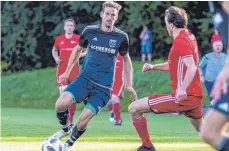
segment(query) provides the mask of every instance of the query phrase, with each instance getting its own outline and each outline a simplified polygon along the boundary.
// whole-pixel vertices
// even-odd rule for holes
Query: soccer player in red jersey
[[[172,6],[165,11],[165,21],[169,36],[172,36],[174,40],[172,47],[170,50],[168,58],[168,62],[161,64],[157,64],[153,65],[149,64],[144,64],[143,68],[143,72],[151,70],[157,70],[168,71],[170,75],[172,89],[173,89],[172,93],[168,94],[158,94],[143,98],[135,101],[131,103],[128,109],[131,115],[133,122],[138,134],[142,141],[142,145],[137,151],[156,151],[153,145],[148,131],[147,120],[143,113],[152,112],[156,114],[167,113],[179,112],[183,112],[185,116],[189,118],[192,124],[198,132],[199,130],[203,115],[202,108],[203,90],[201,82],[199,73],[197,69],[199,60],[198,53],[198,48],[196,40],[193,34],[186,29],[188,21],[186,12],[182,9],[177,7]]]
[[[55,61],[58,66],[56,76],[60,94],[61,95],[63,91],[67,86],[70,82],[71,82],[78,76],[79,72],[79,64],[80,63],[76,62],[71,70],[71,72],[67,81],[61,82],[58,81],[59,76],[64,73],[67,67],[70,56],[73,49],[73,48],[77,46],[79,42],[79,35],[77,35],[73,33],[75,29],[75,21],[72,19],[66,19],[64,23],[64,28],[65,34],[56,37],[54,45],[52,50],[52,54]],[[71,125],[73,121],[73,117],[75,113],[76,108],[76,104],[72,104],[69,108],[69,121]]]
[[[204,141],[210,145],[218,151],[229,151],[229,138],[227,133],[226,135],[226,131],[229,125],[228,126],[229,120],[229,83],[228,85],[229,77],[229,44],[227,49],[228,53],[227,61],[224,67],[219,75],[216,80],[211,93],[211,96],[213,99],[211,103],[211,107],[206,116],[201,127],[201,137]],[[225,0],[222,4],[223,7],[225,12],[229,15],[229,2]],[[229,30],[228,32],[228,38],[229,36]],[[229,43],[229,38],[228,40],[228,45]]]
[[[114,118],[115,122],[114,125],[119,126],[123,125],[122,124],[121,113],[120,101],[124,96],[123,92],[124,88],[124,73],[123,58],[119,53],[117,59],[116,64],[115,75],[113,91],[112,90],[111,102],[108,106],[109,111],[113,113],[110,114],[114,114]]]

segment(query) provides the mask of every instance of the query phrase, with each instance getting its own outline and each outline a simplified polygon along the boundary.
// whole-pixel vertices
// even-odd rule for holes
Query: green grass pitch
[[[31,109],[9,108],[2,108],[1,125],[1,130],[2,134],[1,141],[1,150],[6,151],[37,151],[41,150],[40,146],[43,140],[59,130],[59,125],[56,119],[54,109]],[[141,144],[128,113],[122,113],[123,121],[123,126],[117,127],[112,125],[109,120],[109,113],[104,111],[95,117],[88,126],[86,133],[74,144],[72,151],[135,151],[137,147]],[[213,149],[201,141],[199,135],[190,124],[189,120],[182,115],[175,116],[173,115],[155,115],[150,113],[146,115],[148,119],[150,134],[157,151],[213,151]],[[80,112],[76,112],[75,119],[79,116]],[[66,138],[61,142],[65,142]]]

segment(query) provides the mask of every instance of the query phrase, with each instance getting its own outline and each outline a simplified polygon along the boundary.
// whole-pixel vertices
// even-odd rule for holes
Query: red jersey
[[[121,98],[123,98],[124,81],[124,72],[123,57],[119,54],[118,54],[116,62],[115,73],[114,81],[114,85],[112,94],[113,94],[120,97]]]
[[[173,89],[173,92],[176,93],[178,88],[180,88],[184,79],[187,68],[182,60],[187,57],[193,57],[196,67],[198,67],[199,61],[199,55],[198,46],[194,35],[187,30],[181,30],[179,34],[175,39],[174,41],[168,57],[169,69],[170,76],[171,80],[171,84]],[[193,79],[186,91],[187,95],[198,96],[203,96],[203,91],[202,84],[200,80],[200,76],[198,70],[197,71]]]
[[[57,74],[57,80],[59,76],[64,73],[67,67],[70,56],[74,47],[76,47],[78,45],[80,36],[75,34],[73,34],[71,38],[67,39],[65,35],[64,34],[59,36],[55,39],[54,47],[58,49],[59,51],[60,60],[61,60],[60,64],[58,65]],[[77,62],[73,67],[70,73],[68,82],[66,84],[65,82],[61,84],[59,82],[59,85],[66,85],[70,82],[72,81],[78,76],[79,72],[79,63]]]
[[[120,81],[124,81],[124,70],[123,61],[123,57],[119,54],[118,54],[116,62],[115,73],[115,81],[118,81],[116,80]]]

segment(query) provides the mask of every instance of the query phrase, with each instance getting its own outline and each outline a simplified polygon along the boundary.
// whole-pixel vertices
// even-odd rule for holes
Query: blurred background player
[[[115,66],[118,53],[123,56],[126,80],[125,85],[130,94],[132,99],[137,99],[137,95],[133,87],[133,69],[131,60],[129,54],[129,39],[127,34],[113,26],[118,18],[118,14],[121,7],[118,3],[112,2],[105,2],[103,5],[100,15],[103,21],[98,25],[86,26],[80,37],[79,45],[74,48],[69,60],[67,69],[59,78],[60,81],[64,81],[68,79],[71,68],[79,58],[82,51],[87,48],[87,54],[84,62],[83,69],[77,78],[71,83],[67,87],[56,102],[56,115],[62,129],[51,136],[57,139],[60,139],[70,134],[70,137],[63,146],[62,151],[68,151],[77,139],[81,137],[86,130],[87,126],[93,117],[99,113],[108,102],[110,98],[113,85]],[[80,115],[76,124],[71,131],[68,121],[68,108],[73,103],[82,103],[87,97],[87,104]]]
[[[144,25],[143,29],[139,37],[140,37],[141,41],[141,53],[142,57],[141,55],[142,63],[143,61],[144,63],[147,56],[148,62],[151,62],[152,58],[152,33],[146,25]]]
[[[211,94],[212,99],[211,108],[207,114],[205,118],[201,127],[201,137],[205,142],[209,144],[218,151],[229,151],[229,138],[227,134],[225,134],[228,127],[229,119],[229,90],[228,86],[229,76],[229,46],[228,44],[227,51],[228,54],[226,64],[217,78],[213,87]],[[224,10],[228,15],[229,17],[229,2],[227,1],[226,1],[222,3]],[[229,29],[228,31],[228,36],[229,38]],[[229,43],[229,39],[228,38],[228,43]]]
[[[71,70],[69,77],[67,81],[59,82],[59,76],[64,73],[67,67],[70,56],[74,47],[75,47],[78,45],[80,36],[76,34],[73,33],[75,29],[75,21],[72,19],[68,19],[64,21],[64,29],[65,33],[62,35],[56,37],[54,45],[52,51],[52,55],[57,65],[57,70],[56,74],[57,82],[59,89],[60,95],[62,94],[64,90],[67,86],[70,83],[78,76],[80,71],[79,66],[79,62],[76,62]],[[69,121],[71,125],[73,121],[73,117],[75,113],[76,108],[76,104],[71,104],[71,106],[69,108]]]
[[[113,122],[114,120],[114,125],[119,126],[121,126],[122,125],[121,110],[120,100],[124,97],[123,91],[124,89],[124,77],[125,79],[124,73],[123,58],[119,53],[116,61],[115,74],[114,85],[112,93],[111,100],[109,101],[108,108],[110,112],[110,121]]]
[[[213,52],[206,54],[201,60],[199,66],[201,78],[202,83],[204,83],[208,93],[209,99],[211,100],[210,94],[215,81],[217,77],[221,71],[225,64],[227,56],[226,54],[222,53],[223,47],[222,38],[219,36],[214,36],[211,41],[213,50]]]
[[[168,57],[168,62],[161,64],[157,64],[153,65],[146,63],[143,67],[143,71],[156,70],[168,71],[170,75],[172,90],[174,91],[170,94],[158,94],[143,98],[138,100],[131,103],[128,109],[133,121],[133,124],[138,134],[142,141],[142,145],[137,151],[156,151],[151,141],[148,129],[147,119],[144,115],[144,113],[152,112],[158,114],[164,113],[183,112],[185,116],[189,118],[190,121],[198,132],[202,121],[203,112],[202,109],[203,91],[198,70],[199,51],[195,36],[186,29],[187,27],[188,20],[186,12],[182,9],[177,7],[172,6],[165,11],[165,21],[167,29],[169,36],[173,37],[174,41]]]

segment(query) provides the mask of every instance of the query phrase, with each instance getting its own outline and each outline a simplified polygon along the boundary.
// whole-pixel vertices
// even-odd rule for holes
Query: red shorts
[[[203,97],[189,96],[184,100],[183,100],[178,103],[176,102],[175,95],[173,94],[156,94],[158,95],[153,95],[149,97],[148,103],[152,111],[157,114],[158,113],[169,113],[180,112],[184,113],[184,115],[190,118],[198,119],[202,117],[203,115],[202,107],[202,103]]]
[[[124,96],[123,92],[124,88],[124,83],[122,79],[117,80],[115,79],[113,90],[112,94],[113,94],[121,98],[121,100]]]
[[[79,65],[76,63],[71,70],[71,72],[70,72],[68,80],[60,83],[58,80],[59,76],[65,72],[66,70],[66,66],[58,66],[57,70],[56,79],[57,77],[57,82],[58,86],[65,86],[67,85],[76,79],[76,78],[79,74]]]

